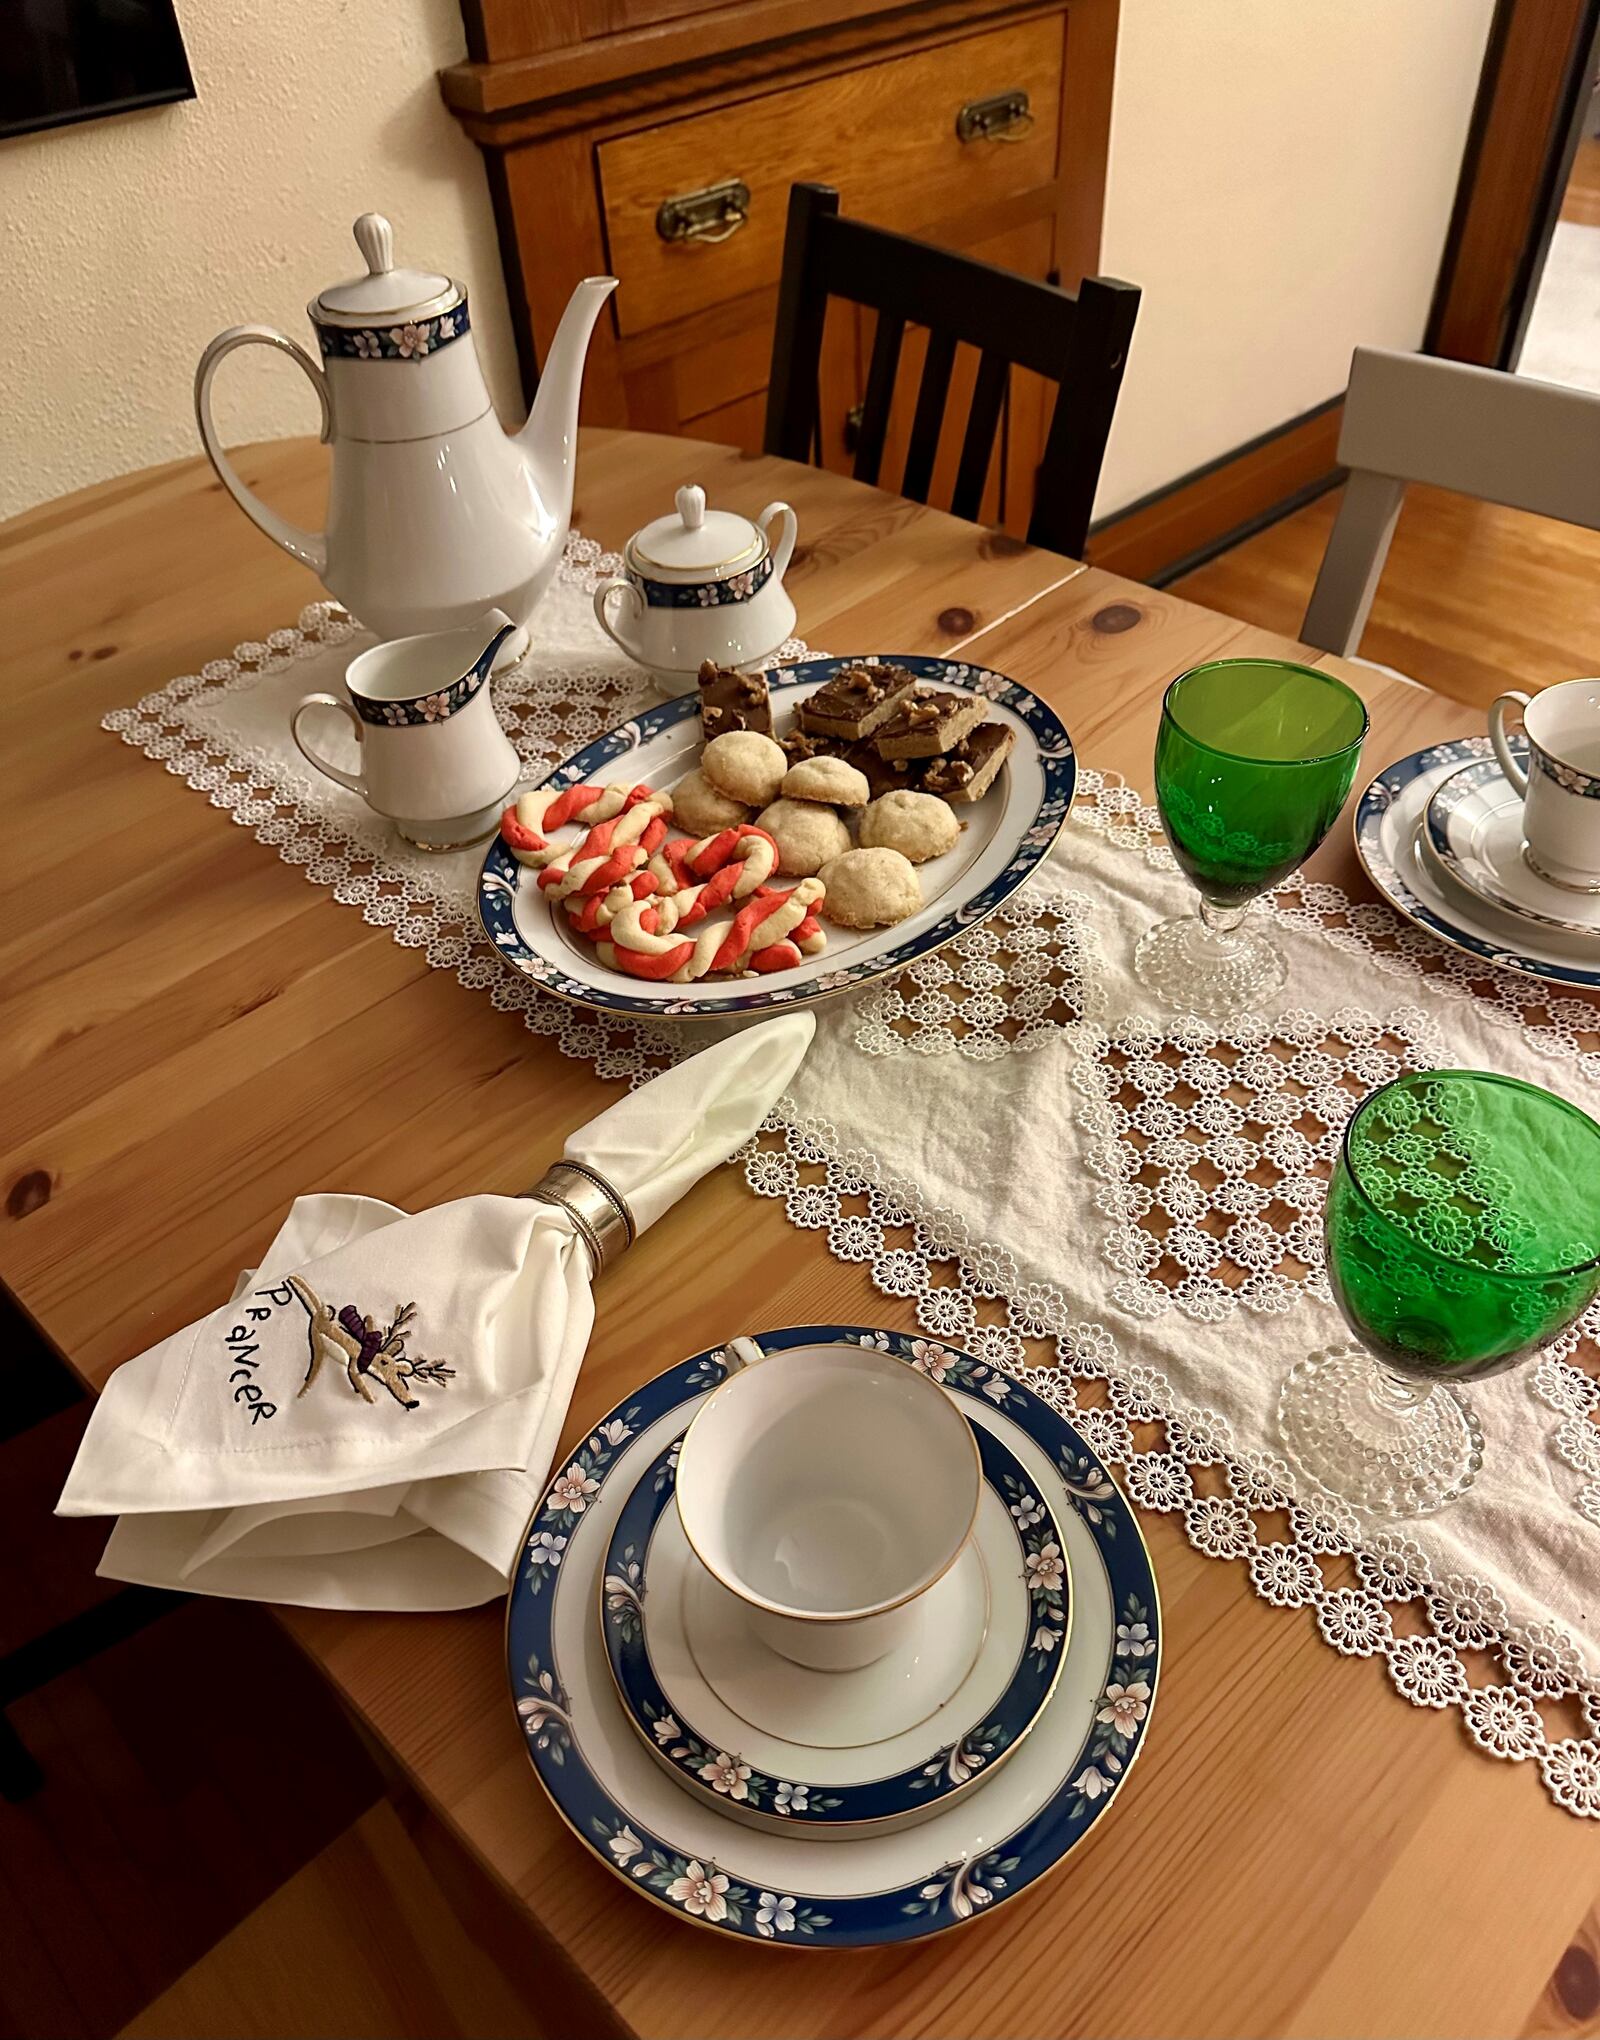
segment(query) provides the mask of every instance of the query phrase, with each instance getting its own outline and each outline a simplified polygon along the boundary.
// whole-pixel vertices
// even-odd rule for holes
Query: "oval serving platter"
[[[893,927],[857,932],[824,921],[829,943],[821,954],[767,978],[708,978],[692,984],[652,983],[611,971],[538,890],[535,873],[520,865],[498,836],[491,841],[479,878],[478,909],[485,931],[504,957],[547,992],[580,1005],[641,1018],[710,1019],[807,1004],[895,973],[992,913],[1048,854],[1069,814],[1078,772],[1071,739],[1056,713],[1027,688],[994,671],[957,661],[918,655],[883,654],[873,657],[813,659],[767,673],[776,729],[787,733],[799,703],[849,665],[887,663],[905,667],[921,683],[984,697],[991,718],[1011,726],[1017,739],[995,785],[973,806],[955,810],[965,825],[956,848],[918,868],[925,902],[917,914]],[[595,740],[559,765],[542,783],[559,787],[624,778],[668,789],[697,763],[702,743],[697,695],[662,703]]]
[[[858,1326],[814,1324],[754,1335],[768,1353],[815,1344],[861,1343],[932,1370],[960,1397],[972,1420],[1004,1442],[1059,1523],[1072,1581],[1074,1624],[1058,1681],[1037,1725],[979,1791],[957,1797],[923,1823],[842,1843],[754,1829],[689,1794],[659,1766],[626,1717],[611,1676],[597,1612],[607,1550],[626,1499],[726,1372],[720,1347],[662,1372],[607,1414],[536,1508],[507,1601],[506,1642],[510,1686],[531,1766],[557,1813],[592,1858],[677,1919],[758,1945],[830,1948],[910,1942],[957,1926],[1004,1906],[1062,1862],[1105,1817],[1142,1748],[1155,1707],[1163,1646],[1155,1574],[1135,1515],[1103,1466],[1069,1422],[1027,1388],[939,1340]]]

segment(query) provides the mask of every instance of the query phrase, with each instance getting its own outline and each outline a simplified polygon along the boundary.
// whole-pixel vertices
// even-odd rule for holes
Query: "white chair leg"
[[[1301,629],[1303,641],[1340,656],[1352,656],[1358,648],[1383,569],[1404,494],[1405,483],[1389,476],[1358,470],[1351,473]]]

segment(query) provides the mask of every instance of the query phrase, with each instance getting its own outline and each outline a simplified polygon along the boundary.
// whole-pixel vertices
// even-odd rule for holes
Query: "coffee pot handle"
[[[196,417],[204,448],[223,486],[249,518],[281,548],[321,577],[326,570],[327,552],[325,535],[304,530],[276,513],[249,489],[235,471],[222,445],[211,412],[210,391],[215,372],[223,359],[237,348],[251,344],[265,345],[287,354],[302,369],[316,391],[321,411],[320,439],[324,444],[332,439],[332,416],[325,374],[298,343],[277,330],[260,324],[231,328],[216,336],[205,349],[197,366],[194,394]]]
[[[1531,699],[1527,694],[1517,690],[1510,690],[1500,695],[1492,705],[1489,715],[1489,734],[1495,754],[1506,778],[1519,794],[1525,794],[1528,786],[1528,773],[1512,754],[1506,734],[1505,727],[1508,712],[1513,706],[1525,711]]]
[[[367,795],[366,784],[361,776],[353,775],[334,765],[312,748],[301,734],[300,727],[301,718],[311,708],[324,708],[336,710],[348,718],[356,734],[358,746],[364,743],[363,724],[351,704],[330,694],[318,692],[307,695],[299,703],[291,715],[291,732],[294,742],[308,761],[326,776],[365,799]]]

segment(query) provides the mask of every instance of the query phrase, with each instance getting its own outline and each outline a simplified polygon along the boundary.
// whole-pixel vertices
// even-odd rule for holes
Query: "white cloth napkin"
[[[119,1514],[99,1570],[103,1576],[209,1594],[337,1607],[424,1610],[471,1606],[503,1591],[557,1442],[593,1321],[590,1254],[564,1210],[525,1198],[478,1194],[410,1216],[372,1198],[331,1194],[303,1196],[232,1301],[116,1370],[98,1403],[57,1508],[62,1515]],[[567,1141],[565,1156],[594,1168],[628,1200],[640,1233],[756,1130],[799,1066],[815,1030],[809,1013],[790,1013],[720,1041],[617,1102]]]

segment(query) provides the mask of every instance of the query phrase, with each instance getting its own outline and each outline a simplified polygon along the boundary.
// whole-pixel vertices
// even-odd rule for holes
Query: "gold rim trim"
[[[1104,1799],[1098,1803],[1103,1810],[1065,1847],[1053,1862],[1025,1885],[1012,1887],[990,1907],[978,1909],[966,1918],[953,1920],[946,1925],[911,1938],[905,1945],[916,1945],[969,1928],[988,1917],[1022,1892],[1035,1889],[1053,1878],[1079,1850],[1092,1841],[1103,1825],[1104,1814],[1124,1789],[1148,1742],[1160,1692],[1161,1669],[1165,1659],[1165,1627],[1158,1576],[1137,1509],[1106,1469],[1114,1487],[1126,1510],[1145,1559],[1150,1582],[1152,1601],[1157,1620],[1157,1635],[1162,1639],[1156,1669],[1156,1681],[1147,1707],[1143,1735]],[[788,1954],[838,1955],[852,1951],[814,1940],[785,1943],[724,1928],[691,1914],[650,1890],[610,1859],[609,1854],[596,1848],[591,1840],[571,1819],[556,1799],[534,1759],[528,1737],[518,1727],[518,1735],[529,1769],[558,1820],[576,1840],[588,1859],[640,1899],[687,1927],[746,1945]],[[508,1688],[510,1684],[509,1663],[509,1629],[512,1602],[516,1589],[518,1575],[514,1574],[506,1593],[502,1629],[501,1658],[507,1669]],[[518,1574],[532,1527],[542,1509],[550,1486],[547,1481],[525,1521],[518,1549]],[[898,1942],[860,1943],[861,1948],[903,1945]],[[1113,1596],[1111,1610],[1113,1646],[1115,1641],[1116,1606]],[[1069,1781],[1064,1776],[1047,1805],[1065,1789]],[[795,1894],[821,1901],[822,1894]],[[1043,1809],[1037,1809],[1027,1818],[1038,1819]],[[805,1329],[791,1326],[770,1329],[775,1330]],[[592,1771],[585,1758],[585,1768]],[[515,1693],[512,1696],[514,1712]]]

